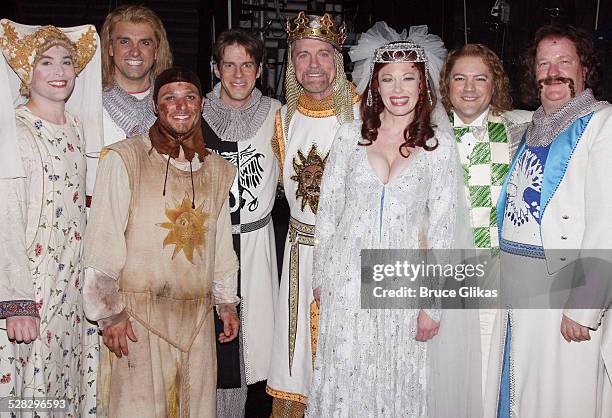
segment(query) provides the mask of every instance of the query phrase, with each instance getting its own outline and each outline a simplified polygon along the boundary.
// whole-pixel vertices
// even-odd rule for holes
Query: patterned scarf
[[[252,91],[250,99],[245,105],[240,108],[232,108],[221,101],[220,97],[222,85],[218,83],[211,92],[207,94],[202,114],[204,119],[219,138],[224,141],[237,142],[254,137],[265,120],[271,107],[271,99],[262,95],[262,93],[256,88]]]
[[[153,89],[151,88],[147,96],[140,100],[120,88],[116,83],[110,88],[103,91],[102,98],[104,107],[113,121],[125,132],[127,137],[130,137],[146,133],[156,120],[153,104]]]
[[[461,137],[467,133],[472,132],[476,138],[483,138],[486,131],[489,135],[489,141],[494,142],[507,142],[506,133],[506,128],[500,117],[497,117],[490,113],[485,120],[487,122],[486,126],[472,126],[454,127],[454,114],[452,111],[449,115],[450,122],[453,127],[456,140],[460,142]]]

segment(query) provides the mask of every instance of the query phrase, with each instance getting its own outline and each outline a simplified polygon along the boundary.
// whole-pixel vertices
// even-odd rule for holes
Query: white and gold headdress
[[[3,18],[0,22],[0,48],[7,62],[22,82],[22,91],[25,91],[30,84],[37,57],[52,46],[61,45],[68,49],[74,60],[75,71],[78,75],[93,57],[97,47],[97,36],[95,28],[89,24],[84,30],[76,32],[72,31],[66,33],[54,26],[49,25],[40,27],[34,31],[30,31],[24,28],[30,28]]]
[[[358,44],[349,50],[349,55],[355,64],[352,75],[357,87],[357,92],[363,94],[368,87],[368,96],[367,104],[371,106],[372,98],[369,87],[375,63],[404,62],[414,62],[425,63],[427,87],[430,98],[433,93],[429,81],[433,82],[436,95],[439,88],[439,73],[447,51],[440,37],[428,33],[428,28],[424,25],[410,27],[409,33],[404,29],[400,34],[383,22],[377,22],[374,26],[362,35]]]
[[[18,151],[15,141],[16,130],[14,108],[28,100],[22,93],[27,93],[31,82],[33,71],[39,55],[51,47],[57,45],[65,46],[72,54],[77,77],[74,89],[66,104],[66,110],[78,119],[84,131],[88,166],[103,146],[100,45],[99,37],[93,24],[67,28],[51,26],[34,26],[21,24],[2,18],[0,25],[0,90],[11,94],[0,102],[0,166],[0,178],[12,178],[24,176],[23,167],[19,164]],[[88,194],[92,191],[95,170],[88,170],[87,179]]]

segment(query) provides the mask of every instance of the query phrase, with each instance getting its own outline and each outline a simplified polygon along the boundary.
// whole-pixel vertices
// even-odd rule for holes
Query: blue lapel
[[[565,174],[569,161],[593,114],[593,112],[578,119],[564,131],[557,136],[552,142],[544,168],[543,178],[540,202],[542,220],[545,210],[553,195],[556,191]],[[525,141],[526,133],[519,146],[502,187],[496,209],[499,238],[501,236],[507,199],[507,188],[510,177],[515,168],[518,160],[525,150],[526,145]]]
[[[568,128],[556,137],[551,145],[544,169],[540,203],[541,211],[541,219],[543,218],[545,210],[553,195],[556,191],[565,174],[571,157],[581,137],[593,114],[591,113],[578,119]]]

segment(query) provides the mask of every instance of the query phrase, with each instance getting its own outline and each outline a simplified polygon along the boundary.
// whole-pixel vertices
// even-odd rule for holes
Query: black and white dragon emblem
[[[230,193],[230,210],[232,213],[246,206],[250,212],[254,212],[258,206],[258,197],[253,193],[260,183],[263,177],[263,171],[262,161],[266,156],[262,153],[258,152],[250,143],[247,148],[241,151],[239,157],[237,152],[224,152],[218,153],[224,158],[238,168],[239,182],[241,191],[235,189],[239,186],[235,182]],[[240,199],[235,199],[238,194]]]

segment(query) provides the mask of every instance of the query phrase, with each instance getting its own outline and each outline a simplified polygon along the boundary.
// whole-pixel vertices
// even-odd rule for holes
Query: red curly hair
[[[419,97],[414,110],[415,116],[413,120],[405,129],[403,134],[404,138],[404,143],[400,145],[399,152],[403,157],[408,158],[410,154],[410,148],[422,148],[427,151],[432,151],[436,149],[438,145],[437,140],[435,145],[431,146],[426,145],[426,141],[434,136],[434,126],[431,122],[431,113],[436,103],[436,96],[428,91],[426,84],[426,74],[424,64],[414,62],[413,64],[418,71],[420,76]],[[360,145],[368,146],[374,143],[378,135],[378,129],[381,125],[380,115],[385,109],[379,90],[379,85],[378,76],[382,68],[390,63],[375,63],[371,80],[369,85],[372,95],[372,106],[367,106],[365,97],[361,99],[360,112],[362,123],[361,132],[363,140]],[[433,85],[430,79],[428,85]]]

